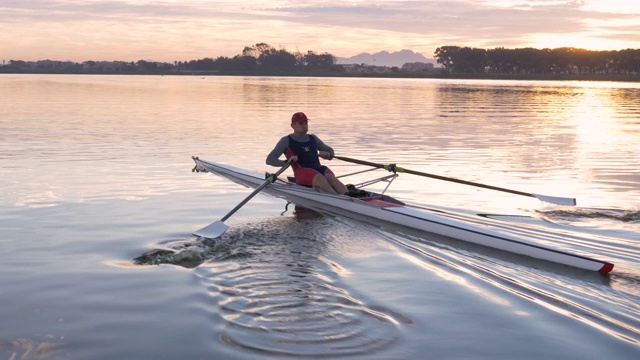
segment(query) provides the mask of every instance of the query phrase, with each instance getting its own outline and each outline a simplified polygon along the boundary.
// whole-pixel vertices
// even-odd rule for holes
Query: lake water
[[[240,77],[1,75],[0,86],[0,359],[253,359],[257,358],[476,359],[640,359],[640,84],[608,82]],[[261,172],[277,170],[264,164],[265,157],[280,137],[290,132],[289,119],[298,110],[310,117],[310,129],[343,156],[384,163],[396,163],[405,168],[528,192],[577,198],[577,208],[551,206],[535,199],[404,174],[394,181],[386,193],[402,200],[463,211],[513,215],[504,221],[524,223],[563,234],[547,245],[613,262],[616,268],[608,275],[567,268],[422,234],[382,229],[351,220],[296,212],[282,200],[259,194],[226,222],[231,227],[221,239],[204,241],[190,233],[223,216],[251,191],[212,174],[192,173],[192,155]],[[326,163],[339,175],[363,168],[337,160]]]

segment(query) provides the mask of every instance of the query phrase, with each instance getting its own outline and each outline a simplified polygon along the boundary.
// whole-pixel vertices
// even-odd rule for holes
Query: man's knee
[[[313,179],[313,183],[318,185],[321,184],[328,184],[328,180],[325,176],[321,174],[316,174]]]

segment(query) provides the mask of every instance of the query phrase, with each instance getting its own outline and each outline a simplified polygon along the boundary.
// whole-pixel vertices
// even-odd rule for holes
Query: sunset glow
[[[591,0],[577,1],[502,1],[498,0],[478,2],[460,0],[446,1],[263,1],[215,1],[193,0],[180,1],[154,0],[91,1],[57,0],[14,1],[0,0],[1,43],[0,56],[3,60],[33,60],[48,59],[77,61],[96,60],[116,60],[135,61],[140,59],[169,62],[240,54],[243,48],[261,42],[290,50],[328,52],[336,56],[347,57],[366,52],[413,50],[431,58],[437,47],[445,45],[467,46],[491,49],[496,47],[517,48],[524,47],[551,48],[572,46],[593,50],[615,50],[640,47],[640,2]]]

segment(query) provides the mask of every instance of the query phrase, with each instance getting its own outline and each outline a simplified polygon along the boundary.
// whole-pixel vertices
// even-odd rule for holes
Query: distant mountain
[[[382,51],[374,54],[364,53],[348,58],[336,57],[337,64],[363,64],[393,67],[394,66],[401,67],[406,63],[420,62],[437,64],[436,63],[435,59],[429,59],[419,53],[414,52],[410,50],[405,49],[400,51],[391,53],[387,51]]]

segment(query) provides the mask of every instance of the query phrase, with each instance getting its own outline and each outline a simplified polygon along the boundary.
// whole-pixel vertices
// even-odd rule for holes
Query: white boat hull
[[[426,209],[417,209],[373,198],[363,199],[325,193],[314,189],[279,180],[265,187],[263,192],[286,200],[307,208],[344,216],[378,224],[384,222],[460,240],[518,254],[578,268],[606,273],[614,269],[611,263],[546,247],[526,240],[503,231],[488,219],[481,221],[470,221],[458,216],[452,216],[444,212]],[[231,166],[206,161],[193,157],[196,164],[196,170],[205,170],[224,177],[243,185],[255,188],[261,185],[265,179],[263,175]]]

